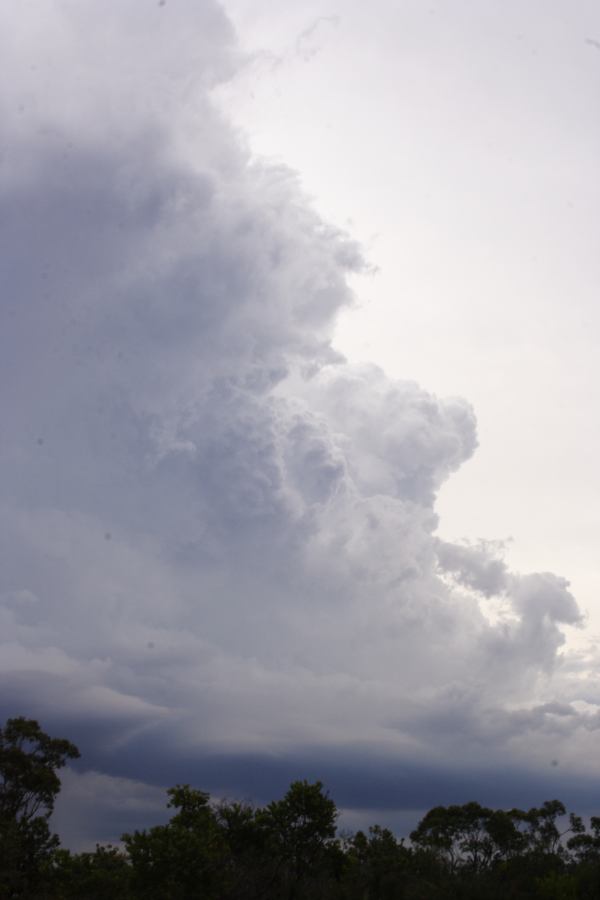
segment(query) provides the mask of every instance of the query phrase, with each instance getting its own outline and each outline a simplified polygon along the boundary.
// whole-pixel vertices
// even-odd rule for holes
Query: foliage
[[[73,854],[66,850],[56,850],[53,867],[47,874],[47,880],[51,887],[51,895],[62,900],[102,900],[109,897],[113,900],[129,900],[131,893],[132,870],[129,859],[123,851],[110,845],[104,847],[97,844],[95,851]]]
[[[21,717],[8,720],[0,732],[0,898],[33,897],[47,877],[46,873],[52,862],[52,856],[58,846],[58,838],[50,832],[48,821],[54,807],[54,801],[60,789],[60,780],[56,772],[69,760],[79,757],[78,749],[67,740],[52,738],[42,731],[37,721]]]
[[[311,784],[306,781],[295,781],[281,800],[270,803],[258,816],[258,821],[264,836],[266,848],[271,860],[272,875],[271,882],[278,885],[279,896],[283,899],[305,896],[316,897],[320,896],[320,887],[333,876],[337,857],[337,843],[335,839],[337,811],[334,803],[324,791],[321,781]]]
[[[209,795],[186,785],[178,785],[168,791],[169,807],[179,810],[167,825],[123,835],[123,842],[132,866],[134,892],[150,900],[184,900],[189,897],[200,896],[208,900],[220,896],[227,854],[227,845],[214,810],[209,803]]]

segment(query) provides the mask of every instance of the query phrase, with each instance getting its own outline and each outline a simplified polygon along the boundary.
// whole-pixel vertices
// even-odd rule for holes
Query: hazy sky
[[[298,776],[325,780],[349,825],[377,821],[402,827],[432,804],[468,801],[527,806],[558,795],[582,811],[600,812],[597,745],[600,714],[596,537],[598,526],[600,417],[596,379],[599,178],[600,13],[593,3],[383,2],[338,5],[249,2],[40,0],[0,8],[0,304],[1,498],[0,711],[37,717],[45,728],[80,744],[82,764],[68,772],[56,826],[73,845],[118,838],[120,831],[154,822],[162,813],[165,786],[186,780],[217,794],[270,800]]]

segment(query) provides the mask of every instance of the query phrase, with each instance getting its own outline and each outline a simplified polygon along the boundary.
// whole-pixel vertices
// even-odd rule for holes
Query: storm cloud
[[[592,771],[588,749],[598,722],[598,690],[588,662],[564,651],[564,626],[579,626],[582,618],[566,580],[550,573],[510,573],[493,542],[450,544],[436,538],[435,498],[440,485],[476,451],[476,421],[468,401],[435,397],[413,382],[391,381],[378,366],[351,366],[331,347],[336,315],[354,302],[347,279],[369,265],[354,240],[319,218],[290,170],[251,158],[243,138],[214,110],[210,90],[244,64],[224,12],[213,2],[106,5],[91,0],[6,7],[0,12],[2,156],[0,167],[2,490],[1,498],[0,699],[3,714],[38,717],[47,730],[76,739],[84,753],[79,774],[69,773],[65,794],[74,811],[102,794],[95,834],[106,840],[156,808],[155,787],[190,779],[207,789],[265,798],[287,778],[328,778],[346,808],[417,808],[475,791],[495,772],[518,792],[533,767],[549,768],[548,741],[569,785]]]

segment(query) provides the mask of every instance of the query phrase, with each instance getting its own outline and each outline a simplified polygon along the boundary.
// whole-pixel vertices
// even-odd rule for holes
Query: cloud
[[[502,543],[480,540],[476,544],[468,543],[455,544],[437,539],[436,543],[438,564],[443,572],[450,573],[459,584],[476,591],[488,598],[502,594],[508,589],[508,569],[501,555],[503,548]]]
[[[467,401],[436,398],[412,382],[391,381],[377,366],[351,366],[331,348],[335,318],[353,299],[346,279],[366,266],[359,246],[319,218],[289,170],[251,160],[242,140],[210,105],[210,89],[239,65],[233,33],[216,3],[123,4],[110,9],[91,1],[5,8],[0,14],[1,106],[4,140],[1,188],[2,307],[0,394],[3,412],[2,480],[1,707],[6,714],[36,715],[47,729],[79,741],[89,773],[68,775],[73,809],[105,790],[105,779],[145,780],[141,792],[193,777],[204,787],[263,795],[283,777],[343,773],[338,779],[345,807],[378,806],[402,764],[416,779],[410,802],[422,809],[426,783],[445,784],[503,760],[516,784],[544,757],[549,732],[558,744],[552,753],[573,770],[584,757],[597,719],[598,694],[563,651],[564,627],[581,621],[566,581],[551,574],[516,575],[498,558],[496,544],[452,545],[436,539],[435,497],[440,486],[476,449],[476,419]],[[495,597],[500,604],[493,620],[484,606]],[[584,685],[587,708],[573,706]],[[97,834],[108,834],[101,813]]]
[[[322,25],[338,26],[340,22],[340,17],[336,15],[331,15],[327,16],[318,16],[316,19],[303,29],[296,39],[295,46],[297,55],[305,62],[308,62],[316,56],[320,51],[320,46],[315,43],[315,36],[319,31]]]
[[[78,773],[68,768],[61,775],[61,789],[53,819],[53,826],[60,833],[64,843],[78,852],[93,851],[97,842],[117,844],[121,834],[115,835],[115,822],[118,821],[122,832],[133,831],[143,823],[154,825],[167,821],[169,817],[164,792],[158,787],[147,785],[135,780],[116,777],[93,771]],[[90,809],[94,809],[94,815],[90,818]]]

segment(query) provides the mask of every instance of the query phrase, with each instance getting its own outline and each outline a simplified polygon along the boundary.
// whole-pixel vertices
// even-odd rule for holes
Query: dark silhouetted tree
[[[318,892],[335,876],[340,854],[339,843],[335,840],[337,813],[335,804],[324,791],[322,782],[295,781],[281,800],[270,803],[257,817],[265,833],[268,850],[275,869],[275,875],[281,900],[294,900],[306,896],[317,898],[322,895]]]
[[[79,758],[79,750],[68,740],[52,738],[42,731],[37,721],[21,717],[8,720],[0,732],[0,898],[32,898],[47,876],[47,871],[51,864],[53,852],[58,844],[58,838],[50,832],[48,821],[54,807],[54,801],[60,789],[60,781],[57,772],[69,759]]]
[[[167,792],[170,798],[168,806],[178,810],[168,824],[124,835],[122,839],[131,862],[133,873],[133,884],[136,895],[151,900],[186,900],[197,897],[209,900],[222,896],[226,888],[228,848],[214,810],[209,803],[209,795],[186,785],[178,785]]]

